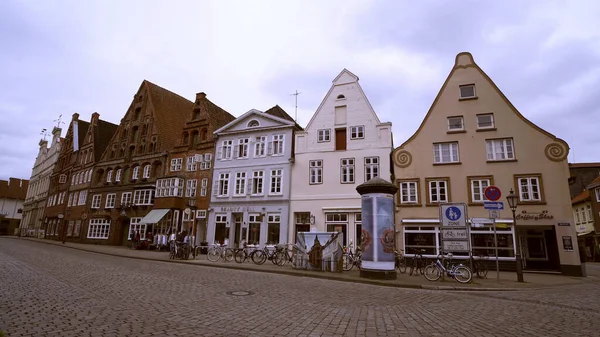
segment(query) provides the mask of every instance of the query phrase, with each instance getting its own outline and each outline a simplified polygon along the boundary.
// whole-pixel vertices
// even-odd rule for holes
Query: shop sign
[[[453,229],[443,228],[442,231],[442,238],[445,239],[467,239],[467,230],[465,229]]]
[[[454,241],[444,240],[443,243],[443,248],[444,252],[454,252],[465,251],[469,251],[469,242],[467,241]]]
[[[549,214],[547,210],[537,213],[523,211],[519,214],[516,215],[516,220],[536,220],[553,219],[553,215]]]
[[[562,236],[563,245],[564,251],[573,251],[573,246],[572,237],[570,236]]]
[[[256,212],[254,207],[245,206],[241,206],[233,207],[235,206],[232,206],[228,207],[220,207],[220,211],[218,212]]]

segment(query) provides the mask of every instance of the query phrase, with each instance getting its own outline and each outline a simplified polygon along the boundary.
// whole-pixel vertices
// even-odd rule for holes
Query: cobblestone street
[[[489,292],[454,292],[395,288],[303,277],[115,257],[23,240],[0,238],[0,328],[9,336],[289,336],[586,336],[597,335],[600,318],[600,284],[592,282],[552,288]]]

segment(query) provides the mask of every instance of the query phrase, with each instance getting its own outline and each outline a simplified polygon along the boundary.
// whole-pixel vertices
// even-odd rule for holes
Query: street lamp
[[[516,261],[516,268],[517,278],[518,282],[524,282],[523,276],[522,265],[522,250],[519,238],[519,233],[517,229],[516,222],[516,210],[518,206],[518,196],[514,192],[512,188],[509,194],[506,198],[509,206],[512,212],[513,220],[513,225],[515,236],[515,241],[517,245],[516,254],[515,253]]]
[[[196,257],[196,227],[197,221],[195,212],[194,212],[192,217],[192,213],[190,210],[190,215],[193,226],[192,232],[190,236],[192,238],[193,242],[191,242],[192,249],[192,253],[194,260]],[[191,209],[195,211],[197,209],[196,204],[196,198],[189,198],[188,201],[188,205]]]

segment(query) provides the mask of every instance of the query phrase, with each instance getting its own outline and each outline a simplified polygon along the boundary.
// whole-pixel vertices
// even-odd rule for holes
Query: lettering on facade
[[[220,207],[220,212],[256,212],[254,208],[253,207],[245,206],[238,206],[236,207]]]
[[[528,213],[527,211],[523,211],[519,214],[516,215],[516,219],[519,220],[538,220],[549,219],[553,219],[553,215],[549,214],[547,210],[545,210],[539,213],[532,213],[534,212]]]

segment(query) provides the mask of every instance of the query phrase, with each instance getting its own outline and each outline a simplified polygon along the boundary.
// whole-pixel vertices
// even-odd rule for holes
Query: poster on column
[[[371,194],[363,198],[362,229],[363,227],[363,246],[364,252],[362,261],[362,267],[366,269],[387,270],[394,270],[395,242],[394,215],[394,209],[393,196],[388,194]]]

